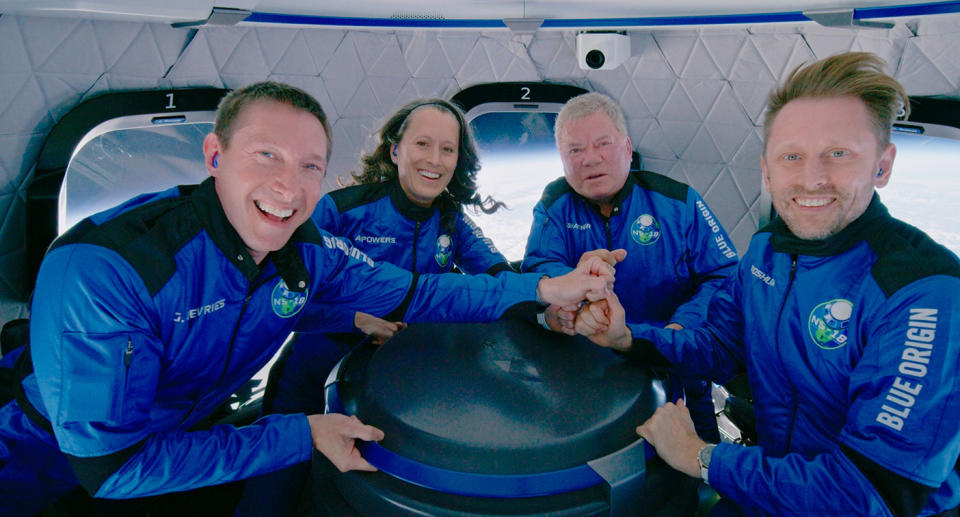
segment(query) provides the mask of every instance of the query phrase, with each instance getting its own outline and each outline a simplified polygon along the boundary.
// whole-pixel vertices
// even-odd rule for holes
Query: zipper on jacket
[[[217,381],[214,385],[214,388],[220,384],[225,376],[228,369],[239,327],[244,315],[252,295],[262,283],[255,287],[252,285],[249,287],[232,333],[228,348],[228,352],[224,364],[223,369]]]
[[[610,222],[609,218],[605,218],[605,223],[606,245],[606,249],[610,249],[611,247],[611,237]]]
[[[218,386],[222,381],[225,376],[228,369],[238,331],[246,310],[253,294],[267,283],[280,276],[279,271],[254,284],[252,282],[249,287],[233,330],[229,344],[228,353],[224,363],[224,368],[214,387]]]
[[[612,250],[612,243],[610,221],[614,215],[619,214],[620,210],[620,206],[614,206],[611,211],[611,215],[609,217],[605,216],[601,213],[604,220],[606,243],[606,249]]]
[[[780,351],[779,333],[782,322],[783,313],[796,276],[798,258],[798,254],[791,254],[791,266],[788,279],[788,283],[778,315],[776,330],[778,335],[777,344],[777,352],[779,357]],[[789,453],[792,440],[792,433],[796,419],[798,406],[797,391],[793,387],[792,392],[793,401],[792,406],[791,417],[786,435],[785,448],[784,453]],[[781,364],[783,364],[782,356],[781,359]]]
[[[253,293],[261,286],[270,279],[266,279],[255,286],[251,284],[246,295],[240,312],[234,326],[228,346],[228,352],[220,375],[216,382],[212,385],[211,391],[215,391],[222,381],[227,373],[239,327]],[[188,411],[177,425],[178,427],[188,420],[196,410],[200,400],[196,400],[190,410]],[[275,277],[275,274],[269,278]]]
[[[415,223],[415,227],[413,239],[412,259],[411,272],[416,272],[417,270],[416,265],[417,267],[416,257],[417,259],[417,252],[419,235],[419,231],[421,224],[419,221]]]
[[[133,348],[132,338],[128,336],[128,342],[124,354],[124,364],[128,371],[131,363],[134,347]]]

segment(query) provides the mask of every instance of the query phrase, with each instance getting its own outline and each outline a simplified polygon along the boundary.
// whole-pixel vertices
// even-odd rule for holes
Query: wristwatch
[[[699,449],[698,454],[698,460],[700,468],[700,474],[705,483],[709,485],[708,475],[709,467],[713,450],[717,444],[707,444]]]
[[[540,312],[536,314],[537,323],[541,326],[548,331],[553,331],[546,320],[545,312]]]

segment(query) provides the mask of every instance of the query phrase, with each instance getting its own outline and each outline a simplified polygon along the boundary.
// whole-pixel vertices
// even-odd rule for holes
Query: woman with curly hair
[[[477,193],[476,178],[479,162],[472,134],[459,108],[443,99],[421,99],[409,103],[398,109],[378,131],[378,143],[372,153],[361,156],[361,170],[351,175],[359,184],[331,192],[321,200],[313,217],[319,226],[333,234],[344,237],[375,261],[386,261],[418,273],[442,273],[457,270],[470,274],[494,274],[511,269],[507,261],[463,210],[464,205],[490,214],[505,205]],[[358,311],[351,319],[326,307],[323,328],[352,331],[351,325],[381,344],[404,325],[400,322],[391,322]]]
[[[378,132],[375,150],[361,156],[360,171],[351,174],[358,184],[335,190],[322,197],[312,217],[319,227],[343,239],[376,262],[385,261],[419,274],[459,271],[471,274],[496,274],[514,269],[462,209],[466,205],[490,214],[504,205],[477,194],[476,178],[479,162],[472,134],[460,109],[443,99],[422,99],[407,103],[390,116]],[[324,412],[324,384],[329,371],[351,347],[367,336],[380,345],[406,325],[391,315],[374,315],[317,303],[306,306],[298,327],[301,337],[289,343],[271,370],[263,404],[264,413]],[[298,501],[310,471],[309,462],[249,480],[241,508],[268,509],[275,514],[291,513],[290,501]]]

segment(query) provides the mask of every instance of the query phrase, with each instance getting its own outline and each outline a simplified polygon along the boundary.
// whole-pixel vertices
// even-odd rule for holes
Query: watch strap
[[[713,449],[715,448],[716,444],[707,444],[699,449],[697,456],[700,469],[700,473],[701,477],[708,486],[709,484],[709,466],[712,456]]]
[[[548,331],[552,331],[546,319],[545,312],[538,312],[536,318],[538,324]]]

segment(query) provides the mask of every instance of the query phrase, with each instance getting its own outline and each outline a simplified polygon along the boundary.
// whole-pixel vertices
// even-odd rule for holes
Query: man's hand
[[[384,433],[377,428],[364,424],[355,416],[350,416],[334,413],[308,415],[308,420],[314,447],[327,457],[342,473],[351,470],[376,471],[377,469],[368,463],[360,454],[355,443],[356,439],[367,441],[378,441],[383,439]]]
[[[555,305],[550,305],[544,312],[544,318],[551,330],[569,335],[575,335],[575,321],[577,313],[575,306],[565,308]]]
[[[580,267],[584,262],[588,262],[595,257],[598,257],[609,265],[614,266],[625,258],[626,254],[626,250],[621,248],[616,250],[611,251],[606,249],[598,249],[586,252],[582,255],[578,262],[577,267]]]
[[[625,322],[625,310],[616,295],[612,292],[603,300],[592,302],[582,307],[577,316],[575,327],[576,332],[585,336],[599,346],[611,348],[620,351],[628,351],[632,345],[632,334]]]
[[[383,344],[401,329],[406,328],[407,324],[403,322],[390,322],[372,315],[358,311],[355,314],[355,327],[365,334],[373,337],[373,343],[377,345]]]
[[[575,269],[566,275],[554,278],[545,278],[540,281],[537,288],[537,297],[539,301],[549,305],[557,305],[567,310],[585,300],[597,300],[605,298],[612,290],[615,274],[614,265],[626,256],[626,250],[619,249],[614,251],[602,250],[596,250],[595,254],[580,261]]]
[[[675,404],[669,402],[656,410],[653,416],[636,429],[637,433],[651,444],[656,450],[658,455],[668,464],[675,469],[695,478],[700,478],[700,472],[698,454],[700,449],[707,444],[697,436],[688,410],[682,399]]]

